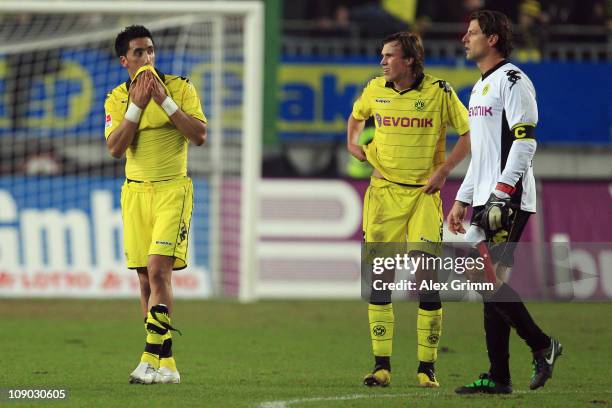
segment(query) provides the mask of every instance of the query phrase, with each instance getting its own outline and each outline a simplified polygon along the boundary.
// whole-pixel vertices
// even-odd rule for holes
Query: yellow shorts
[[[442,205],[439,193],[431,194],[422,193],[423,187],[407,187],[382,179],[372,177],[364,198],[363,221],[364,238],[366,242],[410,243],[409,248],[415,243],[440,243],[442,239],[443,218]]]
[[[189,230],[193,205],[193,186],[190,177],[185,177],[166,181],[154,182],[124,182],[121,193],[121,204],[124,232],[124,248],[128,268],[133,269],[147,266],[149,255],[162,255],[174,257],[174,269],[184,269],[187,265],[187,254]]]

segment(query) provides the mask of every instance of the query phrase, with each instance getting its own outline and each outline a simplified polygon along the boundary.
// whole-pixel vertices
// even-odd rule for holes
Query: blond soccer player
[[[370,162],[375,169],[364,199],[363,228],[366,243],[439,244],[442,238],[443,213],[439,192],[451,170],[468,154],[470,147],[468,113],[448,83],[423,72],[424,51],[420,38],[412,33],[400,32],[384,38],[381,63],[383,75],[370,80],[357,101],[348,120],[347,149],[357,159]],[[392,345],[395,319],[389,291],[373,291],[368,310],[371,340],[375,363],[373,371],[363,379],[366,386],[385,386],[390,385]],[[442,325],[442,307],[438,290],[420,291],[417,321],[417,355],[419,362],[417,373],[418,384],[423,387],[438,387],[434,364],[436,360]],[[365,147],[358,145],[357,141],[366,120],[374,116],[376,127],[374,139]],[[451,125],[461,136],[449,156],[445,157],[446,128]],[[433,271],[419,270],[416,280],[433,279]],[[411,254],[417,256],[435,256],[437,252],[426,249]]]
[[[105,136],[110,154],[117,159],[126,156],[125,180],[121,193],[121,204],[124,232],[124,246],[128,269],[136,270],[139,279],[142,311],[145,318],[146,344],[139,364],[129,377],[129,383],[180,383],[180,377],[172,352],[171,319],[173,300],[171,280],[173,271],[187,267],[187,245],[193,202],[193,184],[187,173],[187,144],[203,145],[206,138],[206,121],[197,92],[187,78],[165,74],[155,68],[155,49],[151,33],[144,26],[128,26],[115,39],[115,50],[121,64],[127,71],[129,78],[111,91],[105,100]]]

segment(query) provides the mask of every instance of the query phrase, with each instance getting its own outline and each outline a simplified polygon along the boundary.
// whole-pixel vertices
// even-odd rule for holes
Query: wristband
[[[133,123],[139,123],[140,117],[141,117],[142,109],[138,107],[138,106],[131,102],[130,103],[126,112],[124,116],[125,119]]]
[[[162,108],[168,116],[172,116],[179,108],[178,106],[173,100],[170,96],[167,96],[161,105]]]
[[[495,190],[497,190],[505,193],[509,195],[512,195],[516,190],[516,188],[507,184],[499,182],[496,185]]]

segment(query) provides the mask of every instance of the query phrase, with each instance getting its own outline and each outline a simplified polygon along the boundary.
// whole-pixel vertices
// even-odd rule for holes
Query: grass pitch
[[[1,353],[0,388],[62,388],[70,390],[67,401],[0,403],[7,406],[134,407],[258,407],[262,408],[365,407],[383,406],[388,407],[519,407],[604,406],[612,404],[612,330],[610,323],[612,303],[531,303],[529,309],[545,330],[559,338],[564,346],[564,355],[558,360],[552,380],[541,390],[529,391],[527,386],[531,371],[530,356],[527,346],[513,333],[511,347],[512,370],[515,393],[509,396],[454,396],[453,388],[471,381],[488,368],[482,324],[482,305],[477,303],[445,303],[443,333],[437,371],[442,387],[436,390],[423,390],[416,387],[416,303],[395,303],[396,321],[392,385],[385,389],[367,389],[361,383],[362,376],[372,368],[366,304],[358,301],[267,301],[248,305],[215,301],[182,301],[175,303],[173,324],[182,330],[183,336],[175,336],[175,354],[182,379],[181,385],[129,385],[128,376],[137,363],[144,344],[144,331],[137,300],[86,301],[82,300],[0,300],[0,347]]]

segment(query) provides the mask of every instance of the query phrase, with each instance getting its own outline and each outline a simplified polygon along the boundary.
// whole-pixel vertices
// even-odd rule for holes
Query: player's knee
[[[171,280],[171,274],[172,270],[159,265],[152,265],[149,269],[149,281],[151,286],[157,286],[167,284],[169,284]]]

